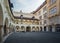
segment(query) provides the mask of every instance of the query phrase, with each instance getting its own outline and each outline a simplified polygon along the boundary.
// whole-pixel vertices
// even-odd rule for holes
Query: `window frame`
[[[49,10],[49,14],[56,14],[57,12],[57,6],[55,6],[50,9]]]
[[[47,11],[47,7],[46,5],[43,9],[43,12]]]
[[[57,1],[55,0],[50,0],[50,5],[55,3]]]

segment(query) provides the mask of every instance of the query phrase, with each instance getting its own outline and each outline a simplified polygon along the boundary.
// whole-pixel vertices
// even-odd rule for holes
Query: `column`
[[[9,27],[7,27],[7,34],[9,34]]]
[[[40,25],[39,27],[39,31],[41,31]]]
[[[42,31],[44,31],[44,26],[42,26]]]
[[[46,26],[46,31],[49,31],[49,28],[50,27]]]
[[[25,33],[26,31],[26,25],[25,27]]]
[[[21,24],[20,26],[20,33],[21,31]]]
[[[40,25],[39,27],[39,32],[40,30]]]
[[[52,32],[55,32],[55,26],[52,26]]]
[[[15,31],[16,33],[16,27],[14,27]]]
[[[36,25],[35,27],[35,33],[36,31]]]
[[[32,25],[31,27],[31,33],[32,31]]]

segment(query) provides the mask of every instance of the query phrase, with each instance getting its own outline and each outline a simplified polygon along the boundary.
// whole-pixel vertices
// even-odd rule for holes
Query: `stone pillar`
[[[10,26],[10,34],[12,32],[12,28]]]
[[[55,26],[52,26],[52,32],[55,32]]]
[[[8,27],[6,27],[6,36],[9,32]]]
[[[49,27],[47,25],[46,27],[46,31],[48,32],[49,31]]]
[[[40,31],[40,27],[38,26],[39,27],[38,31]]]
[[[42,26],[42,31],[44,31],[44,26]]]
[[[25,27],[25,33],[26,31],[26,25]]]
[[[39,32],[41,30],[39,25]]]
[[[39,31],[41,31],[40,25],[39,27]]]
[[[32,25],[31,27],[31,33],[32,31]]]
[[[14,27],[15,31],[16,33],[16,27]],[[21,29],[21,28],[20,27],[20,29]]]
[[[10,30],[9,32],[9,27],[7,27],[7,34],[9,34]]]
[[[41,31],[40,26],[40,20],[39,23],[39,31]]]
[[[36,31],[36,26],[34,29],[35,33]]]

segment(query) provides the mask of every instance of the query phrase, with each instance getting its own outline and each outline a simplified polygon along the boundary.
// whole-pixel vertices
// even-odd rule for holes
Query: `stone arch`
[[[19,31],[19,26],[16,26],[16,30]]]
[[[40,31],[42,31],[42,25],[40,28]]]
[[[26,27],[26,32],[30,32],[31,31],[31,27],[29,26]]]
[[[37,31],[39,31],[39,27],[37,25],[36,30]]]
[[[23,26],[21,26],[21,31],[24,32],[25,31],[25,27]]]
[[[23,29],[26,27],[22,26],[20,27]]]
[[[36,31],[35,28],[35,26],[33,26],[32,29],[32,31]]]
[[[0,5],[0,42],[2,39],[2,33],[3,21],[3,12],[1,4]]]
[[[4,28],[4,36],[7,35],[8,31],[8,18],[5,19]]]
[[[3,25],[3,12],[1,4],[0,5],[0,25]]]

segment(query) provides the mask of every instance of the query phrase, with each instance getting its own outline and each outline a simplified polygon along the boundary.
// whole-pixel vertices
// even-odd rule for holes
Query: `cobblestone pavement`
[[[5,40],[5,42],[3,43],[60,43],[60,33],[56,32],[55,33],[49,32],[16,32],[12,34]]]

